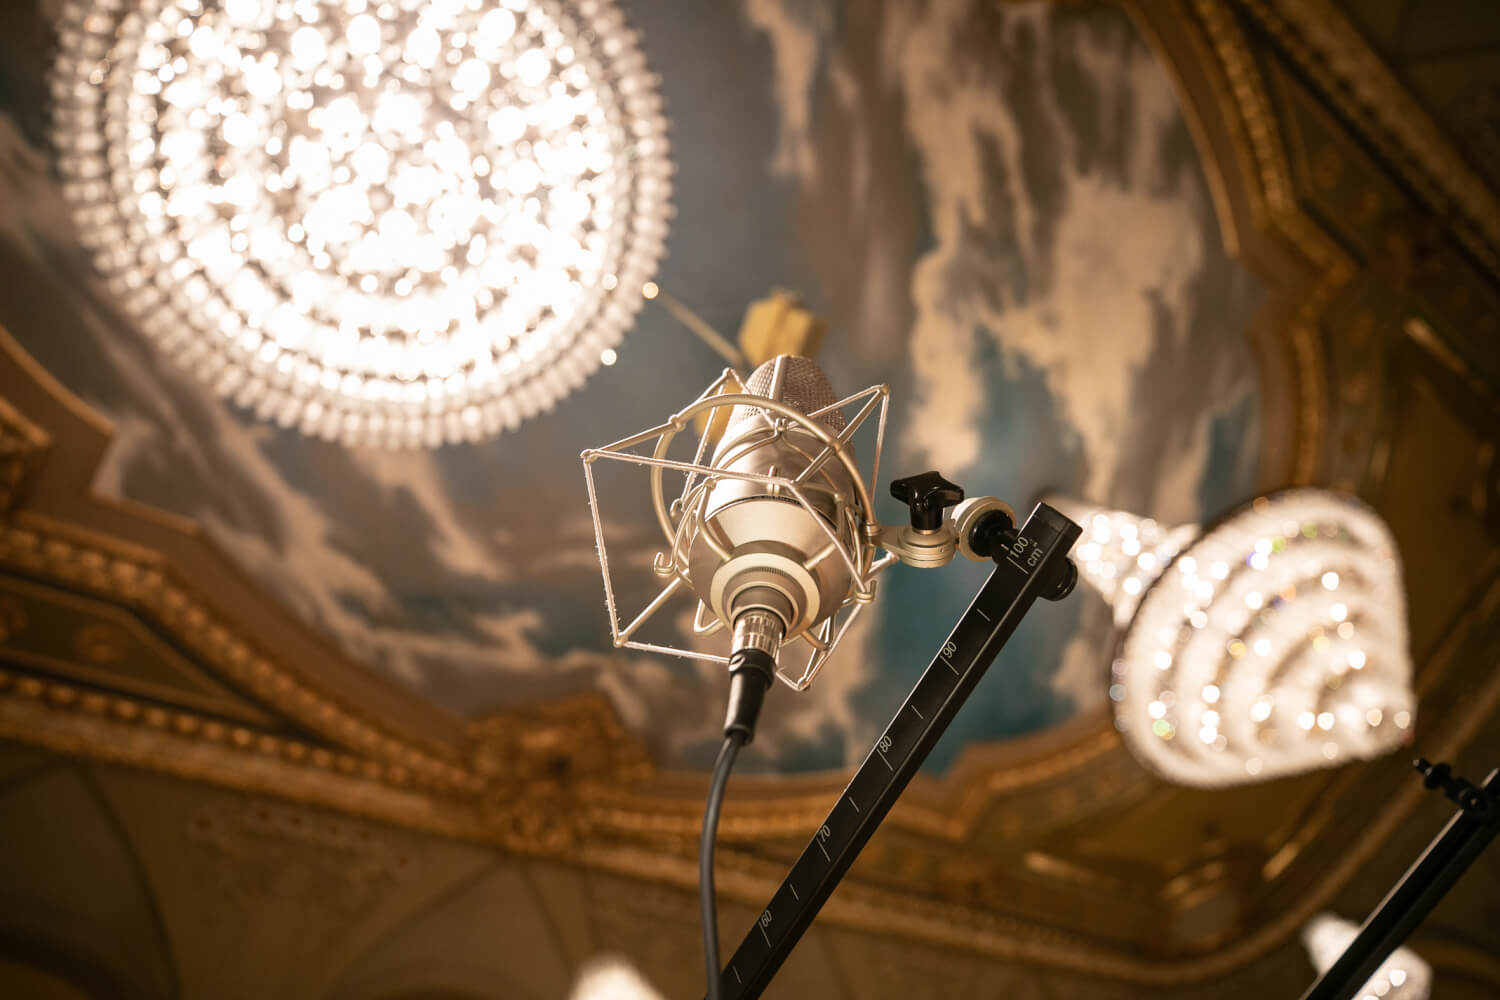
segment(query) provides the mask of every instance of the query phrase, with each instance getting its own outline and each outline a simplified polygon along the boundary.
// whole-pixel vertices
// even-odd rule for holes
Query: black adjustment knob
[[[911,528],[920,531],[934,531],[941,527],[945,509],[962,501],[965,495],[962,488],[944,478],[936,471],[928,471],[920,474],[892,481],[890,487],[891,496],[910,507]]]
[[[1429,789],[1441,788],[1448,798],[1467,812],[1479,819],[1490,821],[1500,815],[1500,798],[1485,787],[1476,786],[1461,777],[1454,776],[1450,766],[1445,763],[1432,764],[1425,759],[1419,758],[1413,763],[1417,770],[1423,774],[1425,786]]]
[[[1009,516],[999,510],[983,516],[971,530],[969,544],[976,554],[991,558],[997,563],[1005,561],[1020,535]],[[1045,577],[1041,582],[1039,596],[1050,601],[1061,601],[1072,593],[1078,581],[1078,570],[1070,559],[1064,557],[1050,564]]]
[[[1076,566],[1070,559],[1064,558],[1055,565],[1047,581],[1048,589],[1043,592],[1041,596],[1045,599],[1051,601],[1060,601],[1070,595],[1076,586],[1079,576]]]

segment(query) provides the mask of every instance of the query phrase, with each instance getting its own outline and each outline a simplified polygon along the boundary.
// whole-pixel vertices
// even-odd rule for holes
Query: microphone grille
[[[811,358],[795,355],[781,355],[760,365],[751,375],[746,385],[747,393],[775,399],[807,415],[831,405],[838,399],[824,372]],[[847,423],[840,410],[832,410],[815,419],[834,433],[842,431]],[[741,405],[734,408],[728,426],[732,428],[742,421],[764,412],[761,408]]]

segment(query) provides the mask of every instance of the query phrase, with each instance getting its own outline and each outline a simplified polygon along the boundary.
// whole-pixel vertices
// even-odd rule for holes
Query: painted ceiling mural
[[[1245,332],[1261,298],[1257,283],[1224,252],[1202,168],[1167,74],[1125,15],[1110,5],[750,0],[730,5],[621,0],[661,81],[672,133],[677,208],[660,285],[731,336],[748,305],[778,287],[795,291],[829,326],[818,359],[840,392],[887,381],[893,398],[883,478],[936,468],[974,494],[996,494],[1020,508],[1047,489],[1090,498],[1173,522],[1212,516],[1252,493],[1258,441],[1257,395]],[[10,329],[47,369],[116,425],[98,489],[191,517],[244,569],[351,656],[424,696],[470,716],[592,687],[601,688],[665,766],[705,767],[717,746],[725,686],[721,667],[611,650],[579,454],[677,410],[718,374],[723,364],[661,309],[649,305],[609,366],[550,412],[495,440],[428,451],[354,450],[267,425],[229,406],[165,360],[113,310],[78,243],[52,174],[34,93],[0,65],[0,236],[78,284],[77,323],[65,329]],[[882,578],[879,600],[807,693],[776,690],[745,768],[794,772],[844,766],[858,759],[984,577],[984,567],[960,562],[938,572],[896,567]],[[928,764],[944,769],[966,743],[1031,734],[1102,702],[1112,637],[1107,609],[1082,590],[1071,601],[1035,609]],[[612,493],[607,506],[612,559],[644,588],[658,540],[644,491]],[[24,305],[26,288],[8,288],[4,298]]]

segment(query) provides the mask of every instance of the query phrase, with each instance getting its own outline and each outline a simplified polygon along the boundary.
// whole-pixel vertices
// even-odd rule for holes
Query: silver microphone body
[[[737,405],[710,461],[711,470],[794,481],[804,504],[785,485],[725,477],[712,481],[702,502],[702,523],[688,552],[688,584],[717,618],[749,636],[765,634],[771,616],[781,623],[781,639],[790,639],[816,628],[836,613],[850,595],[856,579],[834,540],[858,534],[864,514],[856,508],[857,487],[847,467],[813,431],[757,407]],[[809,415],[834,404],[837,399],[824,374],[811,359],[784,354],[761,365],[747,382],[746,393],[770,398]],[[844,416],[834,409],[813,419],[834,438],[844,429]],[[740,620],[751,612],[759,612],[739,627]],[[848,441],[837,446],[848,452]]]
[[[783,355],[763,364],[746,381],[727,370],[695,399],[658,426],[581,453],[614,646],[727,664],[733,679],[755,664],[797,691],[807,689],[858,616],[874,599],[875,575],[898,558],[891,554],[875,558],[885,532],[874,517],[870,489],[856,462],[851,439],[870,421],[871,464],[878,468],[886,420],[889,387],[875,384],[846,397],[837,397],[818,365],[805,357]],[[656,554],[652,570],[663,586],[635,615],[624,620],[612,573],[594,468],[600,460],[649,468],[650,498],[667,547]],[[690,628],[697,637],[727,630],[734,637],[731,657],[708,652],[700,643],[679,644],[636,637],[647,623],[667,615],[674,593],[690,592],[699,603]],[[700,436],[691,461],[673,457],[673,443],[694,423]],[[666,477],[682,473],[680,493],[670,500]],[[786,663],[787,644],[802,643],[795,663]]]

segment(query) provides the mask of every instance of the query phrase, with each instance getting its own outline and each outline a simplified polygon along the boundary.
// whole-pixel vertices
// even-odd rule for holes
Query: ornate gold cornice
[[[0,738],[36,745],[61,753],[143,768],[182,778],[319,805],[450,836],[478,837],[481,832],[460,803],[418,790],[393,769],[317,741],[277,735],[148,701],[0,668]]]
[[[11,524],[0,525],[0,564],[14,572],[45,578],[115,600],[149,616],[218,675],[272,707],[288,721],[322,735],[364,756],[369,767],[382,767],[395,782],[405,781],[407,775],[440,788],[473,788],[472,777],[461,768],[363,718],[328,695],[283,670],[206,607],[187,586],[174,581],[172,572],[155,559],[145,561],[86,541],[44,515],[23,510]]]
[[[8,512],[18,504],[28,483],[50,442],[46,434],[25,418],[4,399],[0,397],[0,514]]]
[[[1494,274],[1500,275],[1500,198],[1470,166],[1453,141],[1437,124],[1331,0],[1240,0],[1277,38],[1320,85],[1323,92],[1368,139],[1381,147],[1402,177],[1451,225],[1454,231]]]

